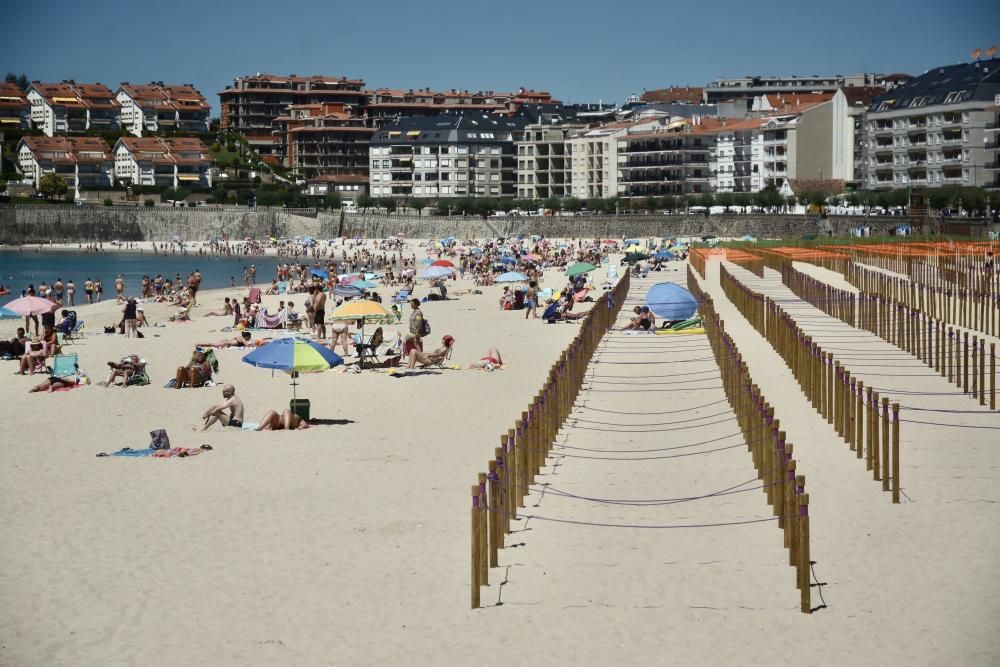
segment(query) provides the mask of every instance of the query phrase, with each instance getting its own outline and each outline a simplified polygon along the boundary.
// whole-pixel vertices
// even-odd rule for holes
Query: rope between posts
[[[676,420],[669,422],[664,422],[644,424],[626,424],[588,420],[576,417],[569,417],[567,421],[573,421],[579,423],[595,424],[609,426],[640,427],[666,426],[676,424],[680,424],[718,417],[725,415],[729,415],[729,419],[736,418],[737,415],[731,410],[726,410],[719,413],[683,420]],[[706,426],[711,424],[702,424]]]
[[[617,524],[548,517],[538,515],[526,514],[519,512],[515,514],[499,509],[484,507],[483,511],[519,518],[583,526],[615,528],[648,529],[671,529],[719,527],[751,524],[775,521],[782,519],[797,519],[800,515],[793,515],[785,517],[770,517],[727,522],[692,524],[645,525],[639,524]]]
[[[623,462],[658,460],[662,460],[695,456],[714,453],[733,449],[739,447],[746,447],[745,443],[741,442],[733,445],[709,450],[679,454],[649,457],[611,457],[589,456],[560,453],[553,451],[551,455],[566,458],[594,460],[603,460]],[[603,429],[583,429],[587,430],[601,431]]]
[[[600,412],[614,414],[641,415],[655,415],[672,414],[700,409],[728,402],[728,399],[723,398],[718,401],[690,408],[685,408],[677,410],[665,411],[645,411],[639,412],[610,410],[592,407],[584,405],[578,406],[577,409],[585,409]]]

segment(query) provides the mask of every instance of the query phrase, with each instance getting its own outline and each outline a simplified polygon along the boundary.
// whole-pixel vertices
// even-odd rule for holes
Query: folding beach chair
[[[52,375],[56,377],[68,377],[76,375],[78,371],[78,355],[74,353],[54,356],[53,363]]]
[[[62,342],[67,344],[75,342],[79,338],[83,337],[84,321],[78,319],[76,323],[70,331],[63,334],[62,337]]]
[[[411,291],[407,290],[399,289],[392,299],[392,303],[396,304],[408,302],[411,297]]]
[[[365,366],[366,359],[372,365],[380,363],[378,357],[378,349],[383,344],[383,327],[378,327],[367,341],[363,339],[361,342],[354,344],[359,358],[359,366],[362,370]]]

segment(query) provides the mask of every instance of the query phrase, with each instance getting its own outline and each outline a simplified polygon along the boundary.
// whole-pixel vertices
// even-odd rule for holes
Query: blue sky
[[[0,42],[0,70],[26,73],[31,80],[99,81],[113,88],[122,81],[194,83],[217,109],[217,92],[238,75],[259,72],[336,75],[364,79],[370,87],[507,90],[521,86],[548,90],[564,102],[621,101],[629,94],[674,84],[701,85],[718,76],[851,73],[866,71],[921,73],[930,67],[968,60],[971,49],[1000,43],[1000,2],[987,0],[952,2],[880,0],[828,2],[685,2],[634,0],[627,2],[466,1],[261,1],[220,2],[181,0],[155,2],[35,0],[11,3],[4,12],[5,33]]]

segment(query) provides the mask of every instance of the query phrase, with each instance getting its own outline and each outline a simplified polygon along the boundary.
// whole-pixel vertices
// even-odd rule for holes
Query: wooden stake
[[[899,454],[899,411],[900,407],[898,403],[894,403],[892,407],[893,412],[892,435],[892,502],[897,505],[900,501],[900,482],[899,477],[900,473]]]

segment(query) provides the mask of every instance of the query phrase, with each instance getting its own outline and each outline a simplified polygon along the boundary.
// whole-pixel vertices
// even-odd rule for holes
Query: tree
[[[107,207],[110,207],[114,205],[113,200],[110,198],[105,198],[103,201],[103,205]]]
[[[66,194],[68,187],[66,181],[61,177],[54,173],[43,175],[39,180],[38,191],[47,197],[57,196],[61,196]]]
[[[340,209],[342,202],[339,193],[335,192],[328,192],[325,197],[324,202],[327,208],[332,209]]]
[[[650,195],[644,198],[644,208],[650,213],[654,213],[658,208],[659,204],[659,200],[654,195]]]
[[[382,197],[377,200],[377,206],[385,209],[386,213],[391,213],[395,211],[397,206],[395,200],[389,197]]]
[[[8,72],[5,78],[5,82],[9,84],[17,84],[18,78],[16,74],[12,72]]]
[[[722,192],[716,195],[716,200],[717,204],[724,207],[724,212],[729,213],[730,207],[734,205],[734,197],[732,193],[726,192]]]
[[[581,200],[575,197],[570,197],[562,200],[562,205],[563,209],[568,211],[575,212],[579,211],[583,206]]]
[[[1,178],[0,179],[0,193],[5,192],[7,188],[7,183],[5,179]]]
[[[560,210],[560,200],[555,197],[549,197],[544,200],[542,205],[544,209],[556,211]]]
[[[714,196],[709,192],[703,192],[699,197],[699,205],[709,209],[714,205]]]
[[[409,208],[417,211],[418,217],[422,215],[422,211],[429,205],[427,200],[422,198],[414,198],[408,204]]]
[[[666,194],[660,198],[659,205],[662,210],[666,210],[672,213],[676,210],[677,203],[675,195],[670,194]]]
[[[26,75],[23,73],[18,76],[17,80],[17,84],[22,91],[26,91],[29,86],[29,81]]]
[[[372,197],[366,193],[359,195],[357,200],[357,204],[362,210],[362,212],[367,212],[367,209],[375,205],[375,203]]]

